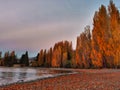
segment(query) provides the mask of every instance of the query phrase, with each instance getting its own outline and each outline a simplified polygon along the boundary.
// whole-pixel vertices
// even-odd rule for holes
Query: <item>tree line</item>
[[[21,58],[19,60],[15,54],[15,51],[10,52],[12,53],[8,52],[7,51],[4,55],[4,57],[2,57],[2,52],[0,52],[0,66],[4,66],[11,67],[15,64],[20,64],[22,66],[29,66],[29,61],[28,54],[27,50],[25,54],[22,54]]]
[[[120,68],[120,15],[119,11],[115,5],[112,0],[111,0],[107,8],[103,5],[102,4],[98,11],[95,12],[93,19],[93,28],[94,29],[90,30],[90,26],[86,26],[83,32],[77,37],[76,48],[74,51],[72,47],[72,42],[66,41],[62,41],[55,44],[53,48],[51,48],[48,50],[40,50],[40,51],[36,57],[31,63],[31,66],[36,67],[57,67],[76,68]],[[12,54],[6,53],[3,60],[4,62],[2,63],[6,66],[11,65],[14,63],[16,63],[16,60],[14,52],[10,53]],[[21,58],[19,63],[26,64],[24,65],[29,66],[28,53],[26,52]],[[9,56],[9,60],[8,58]]]

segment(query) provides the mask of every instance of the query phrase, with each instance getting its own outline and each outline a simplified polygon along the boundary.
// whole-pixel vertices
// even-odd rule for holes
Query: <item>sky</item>
[[[36,56],[38,52],[42,49],[49,49],[49,48],[54,46],[55,43],[64,40],[72,41],[73,47],[75,50],[76,44],[76,37],[80,35],[80,33],[84,31],[84,27],[87,25],[90,25],[92,30],[93,17],[96,10],[97,11],[101,5],[102,4],[106,6],[108,6],[109,2],[109,0],[0,0],[0,49],[3,53],[7,51],[12,51],[14,50],[18,56],[19,56],[26,51],[28,51],[30,57]],[[120,0],[113,0],[119,10],[120,6]]]

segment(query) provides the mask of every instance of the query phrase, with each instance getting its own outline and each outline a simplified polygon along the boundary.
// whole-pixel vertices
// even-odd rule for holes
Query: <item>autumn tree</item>
[[[10,52],[12,53],[6,52],[3,59],[3,61],[5,66],[14,66],[12,65],[17,63],[17,59],[15,53],[15,51]]]
[[[9,57],[12,63],[12,64],[16,64],[17,62],[17,58],[15,54],[15,51],[12,51]]]
[[[10,52],[12,53],[6,52],[3,59],[3,61],[5,66],[13,66],[13,64],[17,63],[16,54],[15,56],[15,51]]]
[[[36,62],[37,61],[38,62],[38,66],[41,67],[47,66],[46,65],[47,55],[47,51],[42,49],[40,52],[41,53],[38,53]]]
[[[72,67],[72,61],[73,55],[72,42],[65,41],[63,42],[62,53],[62,67],[64,67],[68,68]]]
[[[91,52],[91,40],[90,27],[88,26],[86,26],[85,31],[83,33],[82,32],[78,38],[77,36],[77,40],[76,53],[76,63],[77,67],[82,68],[90,68],[91,66],[91,60],[90,56]]]
[[[73,50],[72,47],[72,43],[67,41],[62,42],[64,41],[62,41],[57,43],[56,43],[53,49],[52,58],[52,67],[71,67],[71,63],[72,65],[71,61],[72,63],[72,54]]]
[[[42,57],[44,57],[44,53],[43,48],[40,52],[41,53],[38,53],[37,59],[38,63],[38,66],[43,66],[44,62],[44,58]]]
[[[106,66],[106,56],[104,56],[105,54],[106,45],[107,45],[109,37],[109,31],[108,18],[107,11],[105,6],[101,5],[101,7],[100,7],[98,12],[95,13],[93,21],[93,25],[92,38],[92,51],[91,56],[92,62],[95,68],[99,68],[104,67],[104,62]]]
[[[60,43],[56,43],[53,50],[52,57],[52,63],[51,61],[52,67],[60,67],[62,63],[62,42],[58,42]]]
[[[50,48],[47,53],[46,56],[45,67],[51,67],[52,55],[52,48]]]
[[[0,52],[0,66],[4,66],[4,62],[2,58],[2,52]]]
[[[92,61],[95,67],[105,67],[109,68],[116,67],[120,67],[120,16],[119,11],[115,6],[115,5],[112,0],[110,1],[110,5],[108,6],[108,10],[106,10],[106,7],[102,5],[98,12],[95,13],[94,20],[92,35],[92,51],[91,55]]]
[[[110,5],[108,7],[109,14],[109,18],[110,20],[109,21],[111,34],[110,41],[111,49],[110,49],[112,56],[113,54],[114,65],[116,68],[120,67],[120,15],[119,11],[116,7],[112,0],[110,1]]]
[[[76,68],[77,67],[76,62],[76,50],[73,50],[72,53],[71,64],[71,68]]]
[[[9,52],[5,52],[4,57],[4,66],[10,66],[9,56]]]

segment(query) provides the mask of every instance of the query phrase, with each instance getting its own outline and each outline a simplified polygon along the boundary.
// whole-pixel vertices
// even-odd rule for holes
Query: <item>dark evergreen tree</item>
[[[22,55],[20,60],[20,64],[27,66],[29,66],[29,62],[28,53],[26,50],[26,53]]]

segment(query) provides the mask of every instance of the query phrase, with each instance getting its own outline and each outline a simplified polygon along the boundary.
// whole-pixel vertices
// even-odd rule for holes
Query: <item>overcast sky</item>
[[[94,15],[94,12],[99,9],[100,5],[103,4],[107,6],[109,2],[109,0],[0,0],[0,50],[3,52],[15,50],[16,54],[20,55],[26,51],[26,50],[29,51],[29,55],[32,56],[36,55],[40,50],[41,49],[47,49],[54,45],[54,43],[59,42],[57,41],[65,40],[72,41],[73,43],[73,48],[75,48],[76,44],[76,37],[83,31],[85,26],[88,25],[92,26],[92,19]],[[120,0],[113,0],[117,7],[119,8],[120,6]]]

